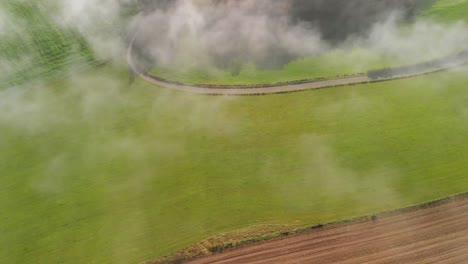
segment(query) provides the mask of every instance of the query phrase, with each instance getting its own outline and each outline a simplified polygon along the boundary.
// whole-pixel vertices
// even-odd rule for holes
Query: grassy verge
[[[241,69],[239,75],[233,76],[229,71],[216,68],[212,66],[207,67],[193,66],[188,65],[184,68],[156,68],[150,71],[152,74],[170,80],[174,80],[188,84],[224,84],[231,85],[269,83],[277,83],[295,80],[311,79],[327,77],[333,77],[339,75],[361,73],[369,69],[384,68],[395,64],[398,60],[395,58],[387,57],[368,51],[356,48],[350,53],[344,50],[336,50],[316,58],[305,58],[293,61],[282,68],[277,70],[267,70],[257,69],[253,64],[244,65]],[[361,61],[357,65],[356,61]]]
[[[468,193],[463,193],[441,199],[392,211],[354,218],[342,221],[303,227],[304,226],[284,225],[264,225],[254,226],[227,233],[214,236],[180,251],[147,263],[151,264],[181,263],[199,258],[213,254],[218,254],[233,248],[250,245],[252,244],[304,233],[313,230],[327,228],[339,225],[362,222],[373,221],[383,216],[398,214],[412,211],[421,210],[449,203],[455,200],[464,199],[468,199]]]

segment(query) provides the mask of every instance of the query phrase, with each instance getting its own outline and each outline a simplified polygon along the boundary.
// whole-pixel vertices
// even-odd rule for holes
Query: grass
[[[126,87],[122,74],[111,70],[103,70],[73,79],[54,87],[22,91],[12,90],[2,92],[0,123],[1,132],[0,205],[4,213],[0,214],[0,262],[15,263],[136,263],[169,253],[217,233],[257,224],[307,224],[320,223],[402,207],[465,191],[468,187],[467,176],[468,112],[465,70],[455,73],[447,73],[407,80],[294,94],[241,98],[205,97],[158,89],[139,80],[132,88]]]
[[[82,73],[45,86],[22,81],[23,86],[0,90],[0,263],[137,263],[173,252],[216,234],[263,224],[311,225],[404,207],[466,191],[468,172],[468,92],[466,88],[468,69],[404,80],[299,93],[261,97],[206,97],[160,89],[140,80],[128,87],[126,71],[107,67],[92,72]],[[63,30],[53,32],[43,31],[36,42],[30,42],[23,48],[36,54],[38,50],[45,50],[42,60],[54,62],[54,53],[40,43],[57,43],[57,54],[72,52],[59,40]],[[288,65],[298,78],[312,69],[322,71],[315,62],[304,60]],[[329,69],[346,68],[338,62],[330,63]],[[48,79],[47,70],[32,79]],[[56,68],[40,63],[37,71]],[[54,41],[43,40],[41,35],[53,37]],[[261,77],[267,80],[278,72]]]
[[[468,21],[468,0],[437,0],[431,7],[422,13],[422,17],[429,17],[437,20],[441,22],[450,23],[462,20]]]

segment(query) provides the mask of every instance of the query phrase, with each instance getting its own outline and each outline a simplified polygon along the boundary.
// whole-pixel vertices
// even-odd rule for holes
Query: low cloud
[[[124,37],[127,26],[122,23],[123,19],[121,16],[122,5],[131,1],[123,0],[119,1],[113,0],[103,0],[98,2],[89,0],[76,1],[72,0],[57,1],[58,10],[54,15],[55,22],[64,27],[72,29],[78,32],[84,36],[99,59],[110,60],[118,60],[123,58],[126,43]]]
[[[6,30],[7,22],[8,19],[6,14],[1,9],[0,12],[0,35],[3,35],[4,34]]]
[[[402,22],[407,21],[421,7],[419,1],[397,4],[383,1],[375,6],[357,1],[355,5],[339,4],[339,0],[326,4],[319,1],[311,1],[307,3],[268,1],[224,1],[215,3],[208,1],[204,3],[192,0],[177,0],[163,5],[153,4],[153,9],[142,14],[137,25],[136,48],[148,64],[178,68],[214,66],[224,68],[231,68],[247,63],[253,63],[262,68],[277,68],[297,58],[318,56],[334,49],[342,49],[349,53],[357,47],[375,53],[379,56],[392,58],[397,64],[406,64],[428,60],[456,52],[464,48],[464,44],[468,39],[468,31],[466,25],[462,22],[452,25],[442,25],[429,20],[406,24],[402,28]],[[339,26],[322,15],[319,10],[331,12],[343,26],[339,36],[331,36],[329,31],[335,30]],[[341,59],[351,64],[367,64],[345,54]],[[329,10],[332,5],[341,6],[335,13]],[[302,4],[305,10],[299,9]]]
[[[331,145],[332,137],[312,134],[309,134],[291,138],[292,146],[288,155],[294,157],[294,163],[300,164],[301,166],[288,172],[286,177],[271,172],[281,170],[279,161],[265,162],[264,171],[267,178],[265,184],[276,190],[284,203],[288,210],[299,212],[312,208],[320,212],[320,216],[329,219],[329,215],[340,216],[340,211],[346,211],[345,215],[364,215],[374,210],[378,210],[394,208],[404,203],[403,198],[397,190],[397,181],[402,174],[391,164],[382,162],[379,166],[358,171],[343,164]],[[271,179],[271,175],[276,175],[282,179]],[[288,178],[295,180],[290,182]]]
[[[237,63],[253,62],[263,66],[281,64],[293,57],[317,54],[326,49],[326,43],[321,41],[320,34],[314,27],[301,23],[292,24],[286,15],[274,17],[270,15],[272,6],[262,5],[254,10],[249,2],[229,2],[225,4],[209,5],[198,5],[193,1],[177,1],[168,9],[157,9],[150,14],[142,17],[139,24],[138,44],[142,49],[147,50],[156,62],[160,65],[168,65],[174,62],[193,64],[214,64],[219,67],[228,67]]]
[[[466,24],[461,22],[449,26],[439,24],[433,21],[427,20],[417,21],[416,23],[409,25],[402,29],[397,18],[399,14],[396,13],[387,20],[375,24],[368,37],[360,40],[364,47],[384,54],[388,54],[397,58],[402,61],[419,62],[441,57],[467,48],[466,43],[468,43],[468,28]]]

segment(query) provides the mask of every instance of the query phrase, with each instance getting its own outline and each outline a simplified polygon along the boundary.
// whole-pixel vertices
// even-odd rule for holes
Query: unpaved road
[[[227,263],[237,264],[246,263],[256,264],[279,263],[289,264],[294,263],[331,263],[350,264],[373,263],[468,263],[468,198],[456,200],[430,208],[409,211],[380,217],[374,221],[346,224],[315,230],[301,234],[231,250],[219,255],[213,255],[190,262],[190,264]]]
[[[248,95],[263,95],[294,92],[326,88],[369,83],[377,81],[389,81],[404,78],[416,77],[416,76],[448,70],[454,67],[458,67],[467,64],[467,62],[462,60],[462,58],[458,61],[449,62],[441,68],[437,69],[426,69],[422,72],[413,72],[406,76],[392,76],[394,77],[379,80],[373,79],[365,75],[357,75],[350,77],[346,77],[339,79],[335,79],[296,84],[282,85],[275,85],[263,87],[256,87],[248,88],[240,86],[227,87],[205,87],[197,85],[180,84],[171,82],[152,75],[139,68],[133,55],[134,43],[139,31],[134,34],[127,51],[127,60],[129,67],[134,74],[151,83],[162,87],[182,91],[200,94],[211,95],[231,95],[235,96]],[[468,56],[466,53],[464,56]]]
[[[350,85],[356,84],[367,83],[371,80],[366,76],[351,77],[347,78],[328,80],[306,83],[286,85],[255,88],[244,88],[240,87],[224,88],[210,88],[190,85],[173,83],[160,79],[157,77],[145,72],[138,68],[132,53],[133,47],[137,34],[135,33],[127,51],[127,61],[130,68],[134,73],[143,79],[153,84],[166,88],[193,93],[209,95],[258,95],[273,94],[289,92],[293,92],[331,87]]]
[[[371,80],[366,76],[331,80],[308,83],[289,85],[276,86],[256,88],[207,88],[187,85],[175,84],[159,80],[147,74],[139,74],[140,77],[149,82],[162,87],[199,94],[214,95],[256,95],[273,94],[289,92],[294,92],[317,89],[365,83],[369,82]]]

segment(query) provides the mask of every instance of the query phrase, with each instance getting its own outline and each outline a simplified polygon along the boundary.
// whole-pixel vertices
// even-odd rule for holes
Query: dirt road
[[[132,52],[133,50],[133,44],[137,35],[136,32],[129,46],[127,53],[127,61],[130,68],[134,73],[143,79],[153,84],[166,88],[193,93],[209,95],[259,95],[301,91],[348,85],[366,83],[371,80],[366,76],[361,76],[338,79],[327,80],[314,82],[286,85],[252,88],[235,87],[229,88],[212,88],[183,84],[178,84],[163,80],[144,71],[139,68],[136,63]]]
[[[254,95],[273,94],[289,92],[294,92],[340,86],[365,83],[371,80],[366,76],[349,78],[323,81],[310,83],[266,87],[256,88],[207,88],[187,85],[175,84],[159,80],[147,74],[140,74],[140,77],[149,82],[162,87],[193,93],[211,95]]]
[[[389,81],[404,78],[409,78],[427,74],[439,72],[462,66],[467,64],[468,54],[467,49],[459,59],[457,55],[437,60],[437,66],[432,70],[431,65],[419,64],[411,66],[399,68],[385,69],[387,72],[400,71],[407,69],[410,71],[406,74],[399,74],[381,79],[371,78],[365,75],[355,75],[351,77],[346,77],[338,79],[332,79],[320,81],[315,81],[304,83],[281,85],[276,85],[261,87],[256,87],[246,88],[245,86],[221,87],[204,87],[200,85],[191,85],[171,82],[152,75],[143,70],[138,67],[133,55],[134,43],[138,34],[138,30],[133,37],[128,48],[127,55],[127,60],[129,67],[134,74],[151,83],[162,87],[182,91],[200,94],[211,95],[231,95],[235,96],[250,95],[263,95],[294,92],[351,85],[364,84],[379,81]],[[420,68],[421,72],[415,70]]]
[[[346,224],[312,231],[298,235],[252,245],[228,251],[222,254],[210,256],[190,262],[190,264],[206,264],[210,263],[225,264],[230,263],[234,264],[247,263],[257,264],[270,263],[331,263],[350,264],[375,263],[468,263],[468,198],[463,198],[430,208],[409,211],[380,217],[374,221]]]

